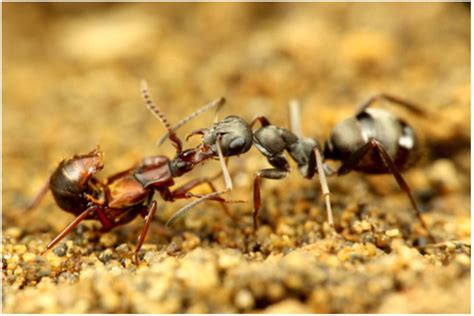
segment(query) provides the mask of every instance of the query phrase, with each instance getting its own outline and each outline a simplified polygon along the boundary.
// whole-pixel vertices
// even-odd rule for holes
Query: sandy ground
[[[470,8],[462,4],[22,4],[3,4],[3,215],[2,257],[3,313],[131,313],[243,312],[462,313],[470,313]],[[294,170],[285,181],[263,181],[261,226],[255,235],[252,231],[252,185],[254,172],[269,165],[256,149],[228,162],[235,187],[228,199],[242,199],[248,202],[229,206],[235,220],[229,219],[215,203],[203,203],[167,231],[163,224],[184,202],[164,203],[157,197],[160,207],[143,248],[139,267],[131,262],[136,237],[143,226],[141,219],[101,235],[97,223],[89,221],[79,226],[63,243],[43,257],[38,253],[74,218],[57,207],[50,194],[32,213],[23,211],[60,161],[75,154],[87,152],[99,144],[105,153],[105,166],[100,178],[129,167],[143,157],[159,153],[173,157],[173,148],[168,144],[157,150],[155,143],[165,130],[143,105],[138,88],[141,77],[148,80],[152,94],[172,123],[216,97],[225,96],[229,100],[221,115],[237,114],[250,121],[256,114],[266,115],[275,125],[288,126],[287,102],[294,97],[302,102],[303,133],[323,143],[336,123],[352,115],[357,105],[375,93],[386,92],[420,103],[427,115],[420,117],[394,107],[389,107],[417,130],[423,155],[416,166],[403,173],[423,211],[423,215],[438,243],[430,245],[406,198],[390,175],[368,176],[359,173],[328,179],[338,235],[331,235],[317,178],[307,181]],[[201,175],[215,175],[219,169],[218,162],[210,162],[178,180],[178,184]],[[180,136],[213,123],[211,113],[193,120],[179,132]],[[206,188],[198,188],[195,193],[206,193]],[[187,145],[197,145],[198,137]]]

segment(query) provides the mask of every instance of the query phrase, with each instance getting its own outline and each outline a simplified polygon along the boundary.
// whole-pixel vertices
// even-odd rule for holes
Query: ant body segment
[[[325,142],[324,159],[340,161],[341,165],[336,172],[337,175],[343,175],[353,170],[368,174],[386,174],[391,173],[399,186],[407,195],[418,219],[431,241],[435,241],[424,220],[408,185],[401,174],[401,170],[407,169],[412,166],[419,152],[417,138],[413,128],[404,121],[385,109],[375,108],[368,108],[377,101],[382,100],[388,101],[396,105],[402,106],[418,116],[424,114],[420,107],[408,101],[386,94],[379,94],[370,98],[359,107],[354,116],[340,122],[333,128],[330,138]]]

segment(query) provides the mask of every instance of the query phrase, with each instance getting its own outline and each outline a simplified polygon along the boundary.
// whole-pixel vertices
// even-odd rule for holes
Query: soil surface
[[[467,4],[416,3],[314,4],[221,4],[45,4],[4,3],[3,8],[3,210],[2,263],[3,313],[228,313],[245,312],[286,313],[470,313],[470,8]],[[224,197],[247,202],[228,204],[232,219],[214,201],[201,204],[170,228],[164,226],[172,214],[189,201],[164,202],[156,195],[159,207],[136,266],[132,260],[136,239],[144,224],[141,218],[103,234],[97,221],[84,221],[54,249],[41,257],[40,252],[74,217],[59,208],[49,193],[36,210],[24,211],[61,160],[91,150],[98,144],[105,154],[105,167],[97,176],[101,178],[130,167],[144,157],[159,154],[173,157],[174,149],[168,142],[158,149],[155,143],[166,131],[157,119],[147,110],[138,90],[141,78],[148,80],[151,94],[172,124],[211,100],[224,96],[228,100],[219,117],[235,114],[249,121],[259,113],[276,125],[288,128],[288,101],[298,99],[302,106],[302,133],[323,143],[338,122],[353,115],[358,105],[379,92],[389,93],[417,103],[425,113],[420,116],[383,102],[376,104],[393,112],[416,130],[420,143],[421,158],[403,174],[437,243],[431,243],[416,217],[409,200],[391,175],[367,175],[355,172],[328,179],[337,233],[329,228],[318,178],[304,179],[291,161],[292,172],[283,181],[262,180],[262,205],[259,230],[252,232],[252,188],[254,172],[270,166],[256,148],[228,162],[235,188]],[[211,161],[176,180],[176,186],[199,176],[215,176],[220,169],[218,161]],[[214,120],[211,111],[193,120],[179,130],[181,138],[196,129],[210,126]],[[201,138],[193,137],[184,146],[196,146]],[[205,185],[192,191],[198,195],[209,192]],[[225,187],[221,178],[214,182],[219,189]]]

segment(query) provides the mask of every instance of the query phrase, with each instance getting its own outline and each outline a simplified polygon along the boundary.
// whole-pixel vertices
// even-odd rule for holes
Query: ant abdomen
[[[90,184],[90,180],[93,179],[93,175],[103,168],[102,153],[99,149],[95,149],[87,154],[75,155],[74,157],[62,161],[52,174],[49,181],[49,186],[56,202],[60,208],[66,211],[77,215],[84,211],[87,207],[88,201],[83,197],[87,194],[94,197],[96,194],[94,187]]]

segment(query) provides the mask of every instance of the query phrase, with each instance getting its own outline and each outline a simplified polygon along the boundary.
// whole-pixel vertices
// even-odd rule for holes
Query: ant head
[[[208,151],[204,151],[200,148],[192,148],[180,152],[176,155],[174,159],[170,161],[170,167],[173,177],[178,177],[190,171],[198,164],[210,158],[214,155],[213,153]]]
[[[217,136],[221,136],[220,144],[224,156],[226,157],[243,154],[249,150],[253,143],[253,134],[249,125],[241,118],[237,116],[228,116],[223,120],[216,123],[209,129],[204,130],[203,135],[203,144],[210,147],[213,153],[217,155],[217,150],[216,146]]]

